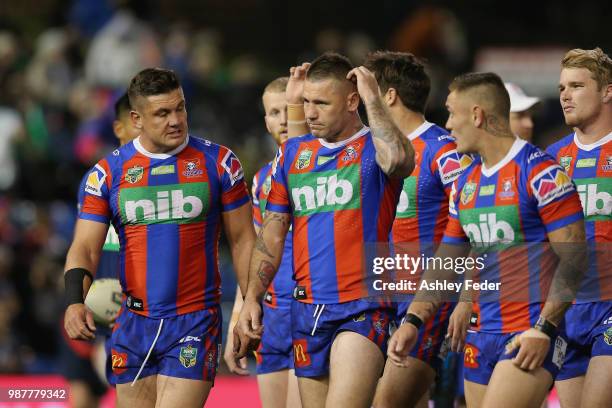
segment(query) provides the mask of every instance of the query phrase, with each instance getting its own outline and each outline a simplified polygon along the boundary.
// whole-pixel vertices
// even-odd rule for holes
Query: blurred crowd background
[[[567,133],[559,106],[557,86],[560,59],[568,49],[602,47],[609,55],[612,51],[612,37],[609,32],[612,3],[586,0],[579,3],[558,1],[523,2],[379,0],[375,2],[316,0],[306,2],[251,0],[3,0],[0,4],[0,373],[57,373],[61,315],[63,311],[63,263],[72,235],[76,214],[76,190],[84,171],[117,145],[112,131],[113,103],[125,90],[130,78],[143,67],[162,66],[175,70],[180,75],[188,104],[190,133],[231,147],[242,161],[248,180],[274,153],[274,144],[265,131],[260,96],[267,81],[288,73],[289,66],[311,60],[325,50],[337,50],[359,64],[370,50],[387,49],[412,52],[428,61],[433,88],[426,117],[442,125],[447,121],[444,106],[447,85],[454,75],[471,70],[493,70],[524,87],[528,94],[543,98],[535,116],[534,143],[544,146]],[[235,285],[227,251],[220,251],[226,302],[232,302]]]

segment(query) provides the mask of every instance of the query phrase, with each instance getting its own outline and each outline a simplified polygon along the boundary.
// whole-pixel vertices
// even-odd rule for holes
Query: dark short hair
[[[510,111],[510,100],[508,92],[502,80],[496,73],[489,72],[483,73],[467,73],[456,77],[450,84],[449,89],[452,93],[454,91],[460,93],[473,90],[479,90],[477,97],[481,103],[488,103],[491,107],[492,113],[504,118],[508,118]]]
[[[376,51],[367,56],[364,66],[374,73],[382,93],[386,93],[389,88],[394,88],[404,106],[409,109],[416,112],[424,113],[431,86],[431,82],[429,77],[425,71],[425,66],[422,61],[410,53],[386,51]]]
[[[313,60],[305,78],[312,80],[319,80],[334,79],[342,81],[348,81],[346,78],[347,74],[354,68],[352,64],[348,58],[340,54],[333,52],[326,52]]]
[[[128,88],[128,94],[130,105],[135,107],[135,102],[138,97],[144,97],[168,93],[179,88],[180,84],[179,79],[173,71],[161,68],[148,68],[141,71],[132,79]]]
[[[125,93],[115,102],[114,107],[115,119],[119,119],[121,115],[128,113],[131,111],[131,107],[127,93]]]

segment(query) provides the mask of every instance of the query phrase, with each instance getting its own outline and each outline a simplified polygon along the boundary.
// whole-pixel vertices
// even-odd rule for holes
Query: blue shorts
[[[256,370],[257,374],[265,374],[294,368],[293,359],[293,350],[291,338],[291,309],[287,307],[272,308],[263,303],[263,322],[264,330],[261,341],[257,350],[255,353],[257,365]]]
[[[222,336],[221,327],[222,320],[220,306],[168,318],[156,319],[139,315],[123,308],[118,317],[111,338],[111,348],[112,368],[117,385],[133,381],[146,358],[147,354],[151,353],[138,379],[159,374],[173,377],[209,381],[214,381],[219,359]]]
[[[585,375],[589,364],[590,358],[596,356],[612,356],[612,302],[597,302],[595,303],[574,304],[567,311],[565,315],[565,323],[568,340],[568,348],[565,361],[556,379],[560,381]]]
[[[507,343],[516,335],[521,333],[499,334],[487,333],[468,331],[464,355],[464,379],[476,383],[484,385],[488,384],[496,364],[501,361],[512,359],[518,354],[518,348],[509,354],[506,354],[505,349]],[[567,342],[563,333],[552,342],[547,355],[542,365],[551,375],[554,380],[562,366],[567,346]]]
[[[444,303],[433,318],[427,321],[419,330],[419,335],[415,346],[410,353],[411,357],[418,359],[428,364],[435,370],[439,368],[447,353],[441,353],[442,345],[445,339],[447,331],[450,315],[454,309],[455,303]],[[403,323],[403,319],[411,302],[398,303],[398,312],[394,321],[395,326],[398,327]]]
[[[389,337],[390,322],[396,314],[396,310],[379,302],[373,302],[362,300],[355,300],[343,303],[321,305],[304,303],[297,301],[292,302],[291,313],[295,374],[299,377],[312,377],[325,376],[329,374],[329,362],[332,343],[337,335],[344,330],[358,333],[369,339],[379,347],[383,356],[386,356],[386,350]]]

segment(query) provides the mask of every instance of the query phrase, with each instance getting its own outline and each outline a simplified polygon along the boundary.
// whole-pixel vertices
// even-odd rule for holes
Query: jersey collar
[[[516,156],[527,143],[526,141],[517,137],[505,157],[492,167],[489,170],[485,165],[483,161],[481,169],[482,174],[486,177],[490,177],[507,164]]]
[[[332,149],[344,146],[350,143],[368,133],[370,129],[364,125],[359,131],[347,139],[335,143],[331,143],[327,142],[321,138],[318,139],[322,146],[327,148]]]
[[[574,131],[574,136],[573,138],[574,142],[578,147],[580,149],[584,151],[590,151],[598,147],[603,145],[612,140],[612,132],[602,138],[598,141],[594,143],[590,144],[584,144],[580,142],[575,132]]]
[[[147,157],[155,159],[166,159],[178,154],[188,145],[189,141],[189,135],[187,135],[184,142],[172,151],[164,153],[152,153],[147,151],[142,145],[140,141],[140,136],[134,139],[133,143],[136,150],[140,153]]]
[[[433,126],[433,123],[426,121],[424,121],[420,126],[407,135],[407,138],[411,141],[412,141],[424,133],[432,126]]]

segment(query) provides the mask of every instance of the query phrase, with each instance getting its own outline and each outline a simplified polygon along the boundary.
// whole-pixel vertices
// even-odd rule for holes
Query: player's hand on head
[[[509,354],[517,348],[519,348],[518,354],[512,360],[515,366],[527,371],[532,371],[540,367],[544,361],[549,351],[551,341],[550,337],[537,329],[531,328],[519,335],[513,337],[506,347],[506,354]]]
[[[92,312],[82,303],[77,303],[68,306],[65,312],[64,321],[65,330],[71,339],[82,340],[91,340],[95,338],[95,332],[96,328],[95,326]]]
[[[290,73],[289,80],[287,84],[286,93],[286,99],[289,104],[303,104],[303,93],[304,83],[306,78],[306,74],[310,66],[310,63],[304,63],[299,66],[295,66],[290,68]]]
[[[462,352],[464,347],[468,328],[469,328],[472,311],[472,302],[459,302],[455,308],[449,319],[449,323],[447,331],[447,335],[451,340],[451,351],[456,352]]]
[[[378,85],[375,75],[364,66],[360,66],[351,70],[347,75],[347,79],[348,79],[356,83],[357,89],[360,96],[364,103],[370,102],[380,97]]]
[[[409,353],[413,348],[418,337],[418,329],[413,324],[407,323],[400,326],[394,333],[388,343],[387,354],[392,363],[399,367],[406,367],[408,362]]]

